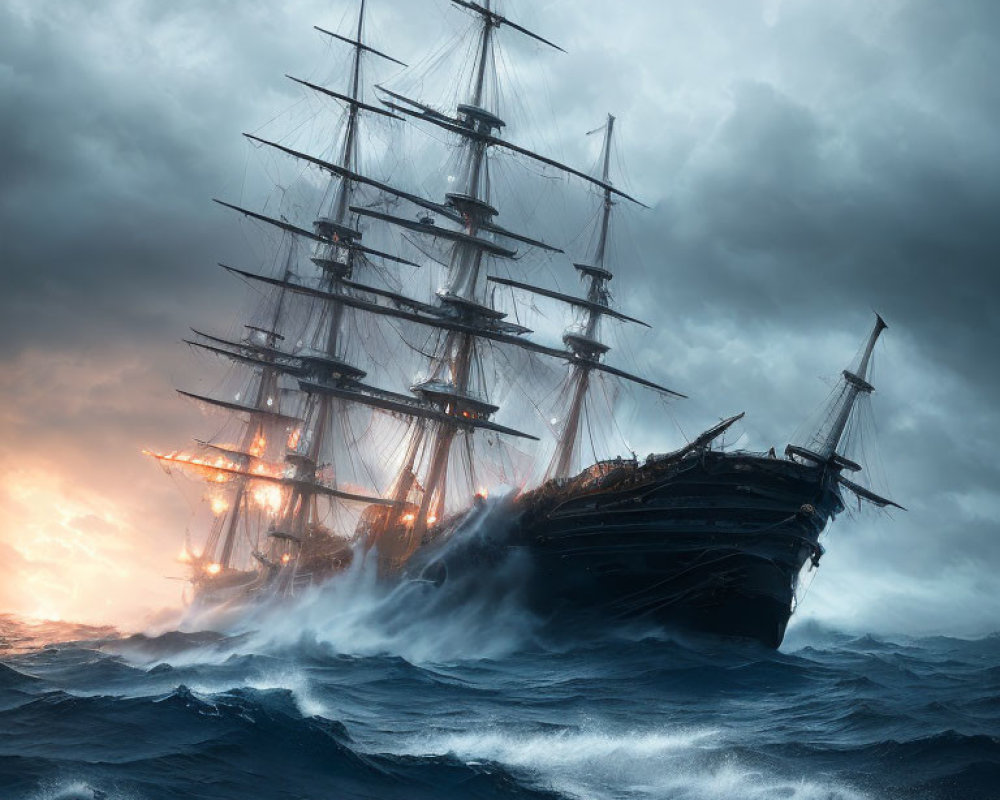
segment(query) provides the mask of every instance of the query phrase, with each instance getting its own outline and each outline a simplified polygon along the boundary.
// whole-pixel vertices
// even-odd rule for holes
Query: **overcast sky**
[[[878,309],[891,326],[878,350],[873,403],[886,489],[908,512],[845,514],[826,533],[827,554],[798,615],[860,630],[975,634],[996,629],[1000,611],[1000,468],[997,464],[1000,224],[1000,5],[990,0],[712,0],[508,0],[502,10],[568,50],[566,56],[503,31],[509,69],[509,137],[588,169],[596,155],[586,134],[611,111],[619,118],[620,181],[653,208],[626,211],[629,243],[613,287],[624,309],[657,325],[652,334],[621,333],[632,354],[623,364],[692,396],[669,407],[639,399],[625,436],[639,454],[671,448],[723,416],[746,410],[742,444],[778,448],[821,403],[840,369],[849,364]],[[212,364],[178,344],[189,326],[230,328],[248,295],[211,265],[254,252],[253,231],[210,203],[211,196],[268,203],[264,181],[272,165],[239,137],[278,120],[313,119],[320,106],[282,76],[289,73],[337,81],[343,60],[312,24],[347,32],[355,4],[346,0],[9,0],[0,7],[0,397],[0,610],[130,623],[180,597],[176,558],[195,500],[140,454],[143,446],[172,449],[206,426],[202,413],[176,398],[174,386],[209,388]],[[373,45],[415,65],[470,25],[466,14],[443,0],[370,0]],[[534,229],[575,244],[590,197],[580,184],[554,182],[540,177],[554,218]],[[566,260],[548,262],[544,272],[566,290],[574,286]],[[389,71],[374,75],[433,95],[435,85]]]

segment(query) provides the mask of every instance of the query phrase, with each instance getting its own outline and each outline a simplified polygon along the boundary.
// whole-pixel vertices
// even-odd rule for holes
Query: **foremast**
[[[843,370],[840,380],[824,410],[821,423],[804,445],[789,444],[785,451],[787,456],[828,468],[837,482],[857,495],[881,507],[890,506],[902,508],[899,504],[878,495],[841,475],[842,470],[861,472],[862,466],[838,452],[860,396],[871,394],[875,388],[868,380],[871,361],[876,343],[887,325],[880,315],[876,314],[876,321],[863,347],[860,360],[855,368]]]

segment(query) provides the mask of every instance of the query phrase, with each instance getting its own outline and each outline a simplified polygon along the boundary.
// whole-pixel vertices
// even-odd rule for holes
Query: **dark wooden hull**
[[[475,546],[449,547],[448,541],[423,547],[413,566],[432,578],[489,568],[513,549],[528,555],[523,588],[530,607],[553,620],[583,617],[608,621],[642,618],[683,630],[755,640],[769,647],[779,647],[793,607],[798,575],[808,560],[818,561],[821,551],[817,537],[843,506],[832,477],[822,469],[787,460],[742,453],[703,452],[672,462],[602,464],[566,483],[550,483],[513,500],[508,514],[491,511],[492,521]],[[508,520],[496,525],[497,516]]]

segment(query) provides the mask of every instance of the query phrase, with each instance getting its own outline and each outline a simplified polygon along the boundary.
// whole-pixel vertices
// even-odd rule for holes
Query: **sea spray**
[[[351,565],[342,573],[291,596],[250,599],[219,606],[192,606],[179,624],[182,631],[215,631],[228,637],[223,641],[209,639],[198,647],[200,657],[221,659],[235,652],[279,652],[291,647],[310,648],[329,653],[360,655],[393,654],[415,663],[448,662],[464,659],[497,658],[533,643],[543,622],[524,607],[521,587],[532,566],[528,554],[503,547],[502,527],[509,524],[505,498],[490,498],[481,508],[457,521],[439,547],[430,548],[401,576],[380,577],[376,553],[357,545]],[[474,572],[448,569],[456,560],[467,565],[471,560],[484,567]]]

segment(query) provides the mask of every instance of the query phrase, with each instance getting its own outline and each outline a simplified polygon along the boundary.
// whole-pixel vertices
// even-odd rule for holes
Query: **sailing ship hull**
[[[205,574],[198,568],[192,583],[194,590],[194,605],[204,608],[212,608],[226,605],[265,601],[277,597],[290,597],[309,586],[319,584],[344,571],[352,562],[354,554],[347,540],[334,536],[326,529],[313,526],[297,543],[296,558],[269,563],[265,560],[252,570],[225,569],[216,574]]]
[[[491,524],[485,548],[446,548],[416,559],[427,577],[458,574],[496,561],[498,548],[529,554],[523,585],[529,607],[544,617],[566,621],[573,617],[611,622],[640,618],[680,630],[754,640],[774,649],[780,645],[792,610],[799,572],[809,559],[817,562],[822,551],[817,540],[826,525],[844,506],[826,471],[793,461],[749,454],[706,451],[669,463],[604,462],[567,483],[551,482],[514,500],[508,526]]]
[[[514,575],[517,587],[543,615],[594,614],[612,618],[643,617],[679,627],[779,645],[793,607],[797,576],[807,560],[819,561],[818,535],[842,507],[838,485],[882,507],[895,504],[840,476],[840,469],[861,469],[838,452],[856,398],[873,390],[866,378],[874,344],[886,324],[879,316],[855,371],[845,371],[821,431],[786,450],[789,459],[710,451],[710,444],[743,415],[726,419],[675,453],[637,461],[601,462],[566,480],[582,441],[590,381],[598,372],[677,398],[684,395],[604,362],[610,347],[599,339],[604,317],[645,325],[609,305],[611,212],[618,200],[639,201],[615,187],[610,173],[614,116],[607,115],[598,178],[503,139],[496,77],[495,30],[506,26],[549,46],[558,47],[479,2],[454,1],[479,17],[471,93],[449,113],[380,85],[381,108],[362,99],[362,54],[401,62],[363,43],[364,1],[352,38],[318,29],[353,47],[349,86],[344,92],[292,79],[347,106],[345,127],[333,162],[251,135],[252,140],[324,170],[331,180],[312,228],[221,201],[221,205],[312,245],[308,267],[290,245],[282,278],[226,267],[231,273],[275,289],[265,326],[253,320],[239,340],[198,332],[190,344],[253,370],[239,401],[181,392],[196,401],[248,418],[236,445],[204,442],[205,455],[152,453],[163,465],[191,468],[216,487],[232,483],[225,526],[212,529],[195,581],[198,598],[207,604],[289,597],[344,570],[353,557],[348,538],[354,515],[343,513],[340,503],[363,504],[351,542],[378,553],[379,571],[388,578],[451,581],[480,590],[490,575]],[[508,240],[553,253],[563,250],[498,225],[491,198],[490,157],[496,149],[600,186],[603,200],[593,251],[574,267],[588,283],[583,297],[490,274],[496,260],[521,258]],[[535,435],[492,422],[491,375],[506,375],[506,356],[494,361],[486,349],[502,344],[569,364],[568,396],[547,474],[559,478],[504,502],[480,501],[445,524],[449,483],[479,486],[475,476],[493,472],[474,463],[473,432],[529,439]],[[362,112],[431,124],[461,140],[455,184],[441,203],[360,173],[359,119]],[[419,352],[421,380],[406,394],[364,382],[366,370],[345,360],[366,343],[351,335],[366,328],[354,317],[397,320],[433,330],[425,348],[406,341],[400,353]],[[352,473],[373,474],[373,461],[389,455],[350,433],[350,408],[376,409],[412,423],[395,455],[400,467],[386,494],[343,490]],[[496,308],[489,283],[560,301],[574,308],[573,322],[556,348],[533,341],[515,313]],[[446,266],[448,279],[432,297],[412,297],[396,289],[408,280],[370,259],[417,267],[432,261]],[[415,243],[418,261],[368,246],[382,226],[435,240],[436,256]],[[388,198],[420,208],[418,219],[377,210]],[[260,483],[271,519],[246,513]],[[462,440],[467,446],[461,477],[448,472]],[[383,366],[383,337],[374,336],[372,362]],[[497,559],[516,555],[520,569],[497,570]],[[237,542],[252,542],[266,552],[251,551]],[[530,406],[540,407],[525,381]]]
[[[194,592],[192,606],[199,609],[215,608],[235,603],[245,602],[261,584],[261,576],[257,571],[247,570],[225,570],[216,575],[207,575],[198,570],[191,582]]]

